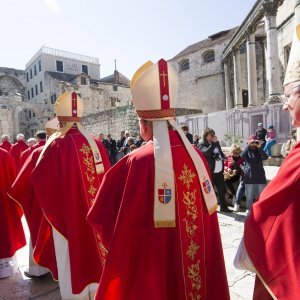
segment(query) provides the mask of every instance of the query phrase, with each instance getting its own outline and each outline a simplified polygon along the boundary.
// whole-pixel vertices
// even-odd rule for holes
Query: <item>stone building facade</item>
[[[0,135],[4,134],[8,134],[14,139],[17,133],[24,132],[27,136],[31,136],[33,132],[32,129],[40,127],[36,118],[29,120],[29,115],[39,117],[43,108],[41,105],[36,105],[26,102],[25,94],[26,82],[25,72],[22,70],[18,70],[10,68],[0,68]]]
[[[84,116],[92,115],[96,116],[100,116],[99,112],[103,112],[131,104],[130,81],[116,69],[112,75],[100,79],[100,67],[98,59],[54,49],[42,47],[27,64],[25,71],[6,68],[0,68],[0,135],[7,134],[14,137],[20,132],[24,133],[27,138],[33,136],[37,130],[44,128],[44,124],[50,119],[54,117],[54,112],[53,105],[58,97],[66,91],[70,92],[75,91],[82,99],[85,105]],[[103,119],[95,118],[95,124],[101,124],[106,117],[104,112]],[[123,127],[119,131],[128,129]]]
[[[178,107],[183,108],[187,107],[195,109],[201,109],[205,113],[223,110],[225,109],[224,80],[223,78],[222,55],[224,49],[238,28],[233,28],[233,29],[220,32],[210,36],[206,39],[195,44],[189,46],[179,53],[169,61],[174,69],[178,72],[179,86],[178,98],[177,103]]]
[[[204,114],[196,116],[188,116],[179,118],[180,122],[189,123],[193,133],[200,134],[205,127],[210,126],[215,129],[223,144],[225,143],[225,134],[240,135],[246,141],[247,137],[255,132],[258,122],[263,122],[264,126],[274,125],[278,141],[284,141],[290,137],[291,127],[291,120],[288,114],[282,111],[282,104],[283,82],[292,42],[292,32],[294,28],[294,14],[295,0],[257,0],[254,5],[242,23],[233,33],[223,49],[219,62],[221,65],[224,87],[221,92],[224,96],[218,109],[212,100],[213,112],[205,108],[205,103],[195,100],[201,96],[194,95],[193,103],[198,103],[198,108],[203,110]],[[182,72],[182,76],[187,76],[180,82],[194,80],[197,76]],[[180,89],[186,90],[182,94],[188,95],[187,87],[181,85]],[[212,90],[212,82],[202,89]],[[194,68],[200,70],[200,64]],[[198,53],[201,54],[201,49],[197,49]]]

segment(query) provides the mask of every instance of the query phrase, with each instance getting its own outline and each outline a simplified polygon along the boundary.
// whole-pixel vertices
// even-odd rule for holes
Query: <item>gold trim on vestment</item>
[[[175,228],[176,226],[176,222],[174,221],[167,221],[161,220],[163,221],[157,220],[155,221],[154,222],[155,228],[164,228],[168,227],[167,228],[171,227],[172,229],[172,227]]]
[[[189,244],[185,253],[189,262],[189,264],[185,270],[185,273],[190,280],[191,289],[188,293],[189,299],[200,299],[200,295],[199,291],[202,286],[202,280],[200,274],[200,260],[196,259],[198,251],[201,247],[194,241],[194,237],[198,235],[199,227],[194,223],[199,217],[199,211],[196,202],[197,198],[196,194],[197,192],[196,188],[190,191],[191,186],[197,178],[197,176],[185,163],[182,169],[181,174],[178,178],[186,188],[186,190],[183,190],[183,196],[182,200],[186,207],[186,214],[183,220],[186,225],[186,233],[189,240]]]
[[[175,116],[175,110],[174,108],[170,108],[171,109],[169,109],[149,110],[145,111],[138,110],[136,111],[138,115],[141,119],[150,119],[169,118],[174,118]]]
[[[79,122],[81,121],[81,117],[77,117],[65,116],[57,116],[58,120],[58,121],[67,122]]]

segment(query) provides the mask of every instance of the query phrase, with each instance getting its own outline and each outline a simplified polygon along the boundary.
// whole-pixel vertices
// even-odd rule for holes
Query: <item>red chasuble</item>
[[[102,264],[100,258],[102,251],[101,246],[94,232],[86,219],[86,215],[94,200],[102,179],[103,175],[97,175],[92,152],[85,138],[74,126],[64,137],[55,139],[46,150],[40,161],[31,174],[31,178],[36,198],[39,202],[47,220],[48,224],[52,226],[68,241],[71,272],[72,293],[79,295],[88,284],[99,282],[102,270]],[[46,236],[40,233],[39,234],[34,251],[34,259],[39,263],[39,252],[42,253],[44,245],[48,242],[49,236],[52,231],[48,231]],[[105,170],[109,168],[109,160],[105,149],[100,141],[96,141],[102,157]]]
[[[35,259],[38,263],[38,264],[51,270],[53,278],[58,279],[54,245],[52,234],[52,230],[50,225],[43,214],[40,204],[35,195],[31,179],[31,174],[35,167],[43,147],[41,146],[33,151],[21,169],[8,194],[12,199],[19,203],[23,210],[30,231],[32,247],[33,247],[35,255]],[[39,235],[42,241],[37,249],[36,245]],[[31,150],[32,147],[28,149]]]
[[[4,141],[0,144],[0,148],[1,148],[9,152],[10,152],[12,145],[9,141]]]
[[[89,213],[88,218],[98,233],[108,253],[96,298],[100,300],[173,300],[194,299],[225,300],[229,299],[229,294],[222,249],[217,217],[216,213],[209,216],[204,201],[195,168],[178,134],[170,130],[170,141],[175,175],[176,197],[176,228],[155,228],[153,216],[154,210],[154,154],[153,143],[149,142],[144,146],[126,156],[109,170],[105,176],[97,195],[95,203]],[[205,163],[203,155],[199,153]]]
[[[21,248],[26,245],[26,242],[21,221],[22,212],[20,208],[17,203],[11,200],[7,195],[9,189],[15,178],[16,172],[14,163],[13,159],[6,150],[0,149],[0,220],[1,224],[0,229],[0,258],[9,258],[13,256],[17,250]]]
[[[15,159],[16,169],[18,173],[21,167],[20,164],[20,160],[22,152],[26,150],[26,149],[30,147],[22,140],[19,141],[12,145],[10,152],[10,153],[13,157]]]
[[[45,145],[46,141],[44,140],[42,140],[40,141],[31,147],[27,148],[26,150],[21,153],[20,162],[20,170],[24,164],[26,160],[34,150],[44,145]]]
[[[300,157],[300,144],[298,143],[289,154],[283,163],[276,177],[269,183],[260,196],[258,202],[253,205],[252,211],[245,224],[244,240],[247,251],[257,272],[257,277],[254,294],[254,299],[272,299],[271,294],[277,299],[292,300],[300,299],[300,221],[299,217],[300,211],[300,169],[299,165]]]

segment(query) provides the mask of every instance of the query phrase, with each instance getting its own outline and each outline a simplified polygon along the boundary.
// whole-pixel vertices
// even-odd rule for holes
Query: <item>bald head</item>
[[[7,135],[2,135],[1,140],[2,142],[7,141],[11,140],[9,139],[11,138]]]
[[[25,136],[22,134],[18,134],[16,137],[17,141],[21,141],[21,140],[25,141]]]

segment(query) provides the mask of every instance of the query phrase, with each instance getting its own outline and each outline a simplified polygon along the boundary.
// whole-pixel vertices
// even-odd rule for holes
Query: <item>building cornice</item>
[[[225,48],[223,52],[222,58],[223,60],[231,53],[233,48],[235,48],[241,43],[245,40],[245,32],[250,29],[250,30],[254,30],[266,13],[266,8],[273,7],[271,8],[277,9],[283,2],[283,0],[259,0],[261,1],[257,1],[242,23],[237,31],[231,39],[228,44]]]

